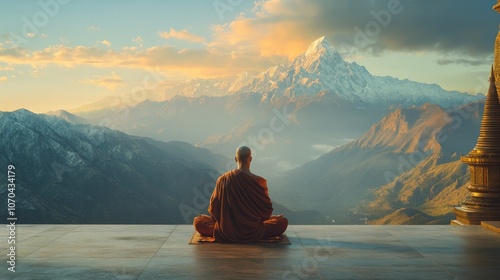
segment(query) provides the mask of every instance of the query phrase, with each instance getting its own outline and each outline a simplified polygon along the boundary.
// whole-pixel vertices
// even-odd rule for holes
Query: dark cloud
[[[491,63],[493,59],[478,59],[460,58],[442,58],[436,62],[440,65],[457,64],[461,64],[475,66],[483,65],[487,64],[491,64]]]
[[[465,0],[438,0],[434,1],[422,0],[379,0],[375,1],[355,0],[317,0],[307,2],[316,7],[318,14],[306,23],[306,30],[318,30],[336,43],[351,45],[363,50],[370,50],[376,53],[386,50],[405,51],[432,51],[461,53],[470,56],[492,54],[494,41],[497,33],[500,20],[500,15],[491,9],[496,0],[479,1]]]

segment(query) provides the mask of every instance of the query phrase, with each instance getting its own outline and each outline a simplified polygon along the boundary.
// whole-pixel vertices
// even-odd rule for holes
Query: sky
[[[10,1],[2,0],[0,6],[0,111],[11,111],[23,108],[39,113],[63,109],[69,110],[101,99],[107,96],[123,96],[139,92],[138,88],[160,93],[173,84],[192,78],[216,78],[229,77],[244,72],[257,73],[279,63],[285,63],[306,50],[309,43],[324,35],[347,61],[354,61],[366,67],[372,74],[437,84],[446,89],[472,93],[485,93],[493,57],[493,48],[500,21],[500,15],[491,9],[496,0],[441,0],[437,1],[419,0],[187,0],[180,1],[158,0],[129,1],[111,0],[40,0]]]

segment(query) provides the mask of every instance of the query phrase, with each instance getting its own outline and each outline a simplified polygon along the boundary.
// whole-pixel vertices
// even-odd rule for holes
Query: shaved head
[[[245,162],[251,158],[251,150],[249,147],[245,146],[241,146],[236,149],[236,151],[235,158],[237,162]]]

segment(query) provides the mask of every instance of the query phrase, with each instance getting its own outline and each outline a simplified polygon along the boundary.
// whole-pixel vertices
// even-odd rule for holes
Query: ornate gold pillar
[[[467,156],[461,157],[462,161],[470,166],[470,185],[467,187],[470,192],[470,196],[463,202],[461,207],[456,207],[454,210],[457,220],[452,221],[452,224],[463,224],[476,225],[481,224],[481,221],[500,221],[500,104],[497,91],[496,80],[500,80],[500,30],[495,41],[494,62],[490,77],[490,84],[487,97],[485,103],[484,112],[481,125],[479,138],[475,147]],[[500,13],[500,0],[498,0],[499,4],[494,5],[493,9]]]
[[[494,71],[495,79],[496,81],[500,81],[500,30],[499,31],[496,38],[494,50]],[[500,13],[500,4],[500,0],[497,0],[499,3],[495,4],[493,7],[493,9]],[[500,25],[499,28],[500,29]]]
[[[495,83],[495,76],[492,69],[490,81],[490,86],[485,104],[484,112],[481,125],[480,134],[478,141],[475,147],[468,155],[461,158],[462,162],[467,163],[470,167],[470,185],[467,187],[470,192],[470,196],[463,202],[461,207],[455,208],[454,212],[457,219],[451,223],[456,224],[466,224],[477,225],[484,221],[500,221],[500,104]]]
[[[500,80],[500,32],[499,30],[495,43],[495,60],[491,69],[490,81],[490,85],[484,106],[484,112],[478,139],[475,147],[467,156],[461,157],[462,161],[470,166],[470,185],[467,187],[470,192],[470,196],[463,201],[462,206],[453,209],[457,219],[450,223],[455,224],[478,225],[483,221],[500,221],[500,104],[495,80]],[[494,5],[493,9],[500,13],[500,0],[498,0],[499,3]]]

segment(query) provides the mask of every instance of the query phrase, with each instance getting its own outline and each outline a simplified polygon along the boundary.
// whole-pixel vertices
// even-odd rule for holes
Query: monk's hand
[[[203,214],[199,214],[198,217],[212,217],[209,215]]]

